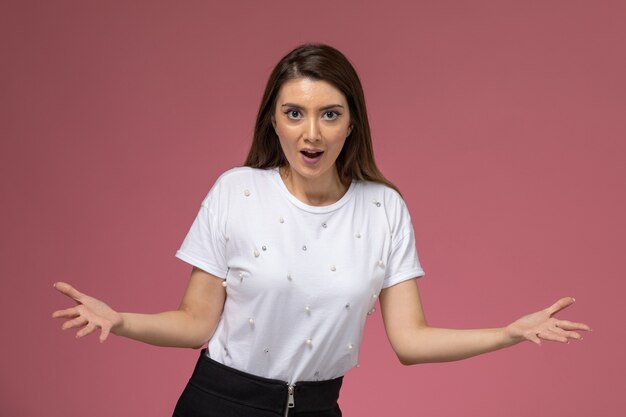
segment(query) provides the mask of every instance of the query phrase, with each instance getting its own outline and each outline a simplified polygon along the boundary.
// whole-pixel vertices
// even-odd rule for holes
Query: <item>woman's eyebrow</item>
[[[344,106],[340,104],[330,104],[332,105],[327,105],[320,108],[321,111],[333,108],[344,108]],[[285,107],[304,108],[304,106],[292,103],[286,103],[281,105],[281,107]]]

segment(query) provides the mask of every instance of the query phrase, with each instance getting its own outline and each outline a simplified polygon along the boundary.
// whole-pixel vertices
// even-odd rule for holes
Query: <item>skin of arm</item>
[[[157,346],[200,348],[210,339],[219,321],[222,312],[226,294],[223,285],[223,279],[218,278],[204,271],[194,267],[190,277],[188,285],[178,310],[170,311],[154,314],[122,313],[122,325],[111,331],[115,334]]]
[[[114,334],[157,346],[200,348],[211,338],[220,319],[226,296],[226,289],[222,286],[223,280],[194,267],[181,303],[178,309],[154,314],[118,313],[101,301],[82,293],[65,283],[56,283],[55,288],[76,301],[77,306],[67,309],[54,312],[53,317],[66,319],[62,329],[79,328],[76,337],[81,338],[100,328],[100,342],[106,340],[110,331]]]
[[[552,314],[574,303],[574,298],[564,298],[549,308],[522,318],[503,328],[457,330],[431,327],[427,324],[422,308],[417,283],[412,279],[382,290],[379,299],[386,332],[392,347],[400,362],[405,365],[433,362],[443,362],[459,360],[511,346],[527,339],[537,344],[541,344],[541,339],[567,343],[571,339],[581,339],[580,334],[571,330],[590,330],[587,325],[559,320],[552,318]]]

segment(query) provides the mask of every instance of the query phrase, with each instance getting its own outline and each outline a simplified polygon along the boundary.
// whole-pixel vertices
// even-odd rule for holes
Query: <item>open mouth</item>
[[[323,154],[323,151],[311,150],[301,150],[300,153],[309,159],[315,159],[319,157]]]

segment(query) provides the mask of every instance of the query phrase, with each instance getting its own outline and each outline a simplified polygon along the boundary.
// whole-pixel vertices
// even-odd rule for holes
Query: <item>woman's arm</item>
[[[575,300],[569,297],[561,299],[548,308],[524,317],[503,328],[460,330],[428,327],[422,308],[418,289],[415,280],[409,280],[383,290],[380,295],[380,304],[386,331],[390,342],[401,363],[408,365],[429,362],[443,362],[463,359],[514,345],[524,340],[529,340],[540,345],[542,340],[567,342],[571,339],[582,339],[577,330],[590,330],[587,325],[557,319],[552,317],[555,313],[572,304]]]
[[[154,314],[122,313],[117,312],[101,301],[82,293],[65,283],[61,282],[55,284],[56,289],[76,301],[77,306],[63,310],[55,311],[52,317],[66,319],[62,329],[79,328],[76,338],[85,336],[100,328],[100,341],[104,342],[110,333],[151,344],[161,346],[199,348],[210,339],[220,319],[226,296],[223,280],[195,267],[192,271],[186,291],[178,310],[170,311]]]

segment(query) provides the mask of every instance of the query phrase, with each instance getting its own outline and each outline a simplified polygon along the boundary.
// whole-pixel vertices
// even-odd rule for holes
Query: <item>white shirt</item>
[[[372,311],[381,289],[424,274],[419,262],[409,213],[402,199],[396,191],[382,184],[354,180],[341,200],[327,206],[310,206],[300,201],[288,191],[277,169],[264,170],[244,167],[229,170],[220,177],[202,203],[199,213],[176,256],[193,265],[227,281],[227,295],[222,316],[208,347],[210,357],[223,364],[255,375],[290,382],[332,379],[341,376],[356,365],[366,318]]]

